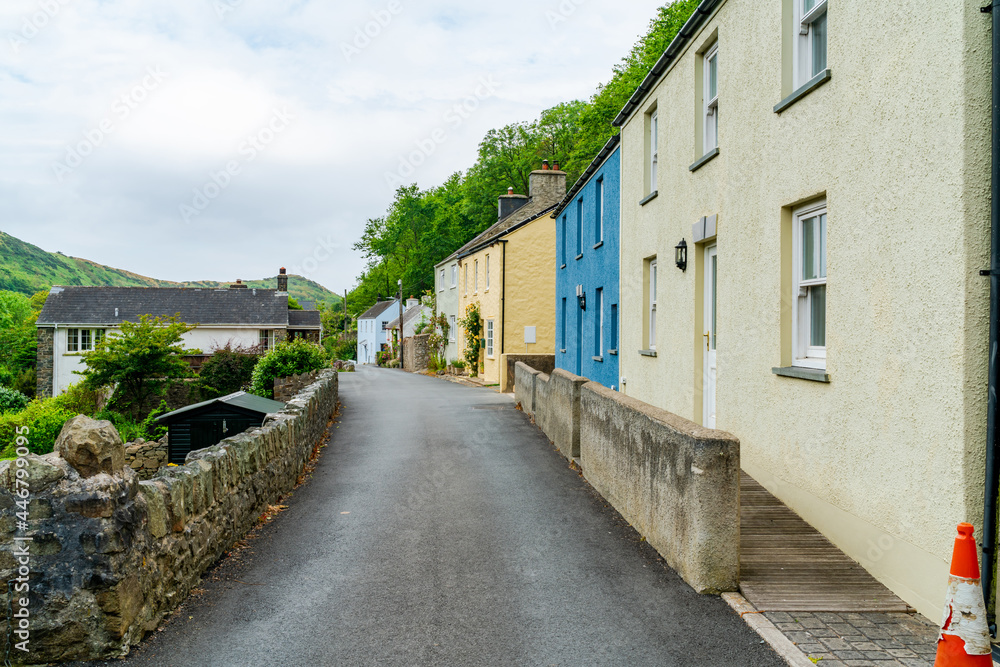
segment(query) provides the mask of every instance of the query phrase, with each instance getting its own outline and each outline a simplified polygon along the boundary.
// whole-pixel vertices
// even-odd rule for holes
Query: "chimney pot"
[[[512,195],[514,194],[514,190],[513,186],[509,186],[508,191],[508,195]]]
[[[549,164],[548,160],[543,160],[542,165],[542,170],[548,170],[549,168]]]
[[[557,171],[561,170],[560,169],[559,163],[557,160],[554,164],[554,169]]]

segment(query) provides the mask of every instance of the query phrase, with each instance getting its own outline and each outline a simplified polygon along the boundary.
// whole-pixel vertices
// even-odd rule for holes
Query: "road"
[[[489,390],[391,370],[363,367],[355,374],[341,374],[341,417],[312,479],[284,502],[288,505],[239,558],[229,558],[207,574],[201,595],[191,598],[169,622],[123,660],[106,664],[138,666],[381,665],[546,665],[779,666],[785,664],[719,597],[696,595],[587,484],[509,398]]]

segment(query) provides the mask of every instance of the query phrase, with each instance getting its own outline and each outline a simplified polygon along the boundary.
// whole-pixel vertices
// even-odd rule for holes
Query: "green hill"
[[[228,286],[229,282],[205,281],[179,282],[161,280],[106,266],[84,259],[49,252],[0,231],[0,289],[12,291],[30,295],[38,291],[47,291],[53,285],[74,286],[200,287],[205,288]],[[334,304],[340,302],[342,298],[314,281],[295,275],[289,275],[289,294],[300,302],[304,300]],[[275,288],[276,277],[245,281],[250,288]]]

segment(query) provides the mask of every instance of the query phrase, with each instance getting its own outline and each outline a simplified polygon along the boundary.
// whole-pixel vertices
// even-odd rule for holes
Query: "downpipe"
[[[991,131],[991,232],[990,269],[979,273],[990,278],[990,313],[986,460],[981,579],[987,602],[987,620],[990,633],[993,638],[997,637],[995,571],[997,539],[997,505],[1000,482],[1000,453],[997,446],[997,397],[1000,369],[998,362],[998,340],[1000,336],[1000,133],[1000,68],[997,63],[1000,52],[1000,0],[992,0],[991,4],[981,8],[982,13],[992,13],[992,62],[991,66],[992,96]]]

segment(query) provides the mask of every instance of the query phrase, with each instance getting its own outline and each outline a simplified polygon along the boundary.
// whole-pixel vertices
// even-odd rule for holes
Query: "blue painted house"
[[[556,209],[556,367],[585,377],[613,389],[618,389],[619,379],[618,344],[619,334],[620,139],[616,136],[608,142]]]

